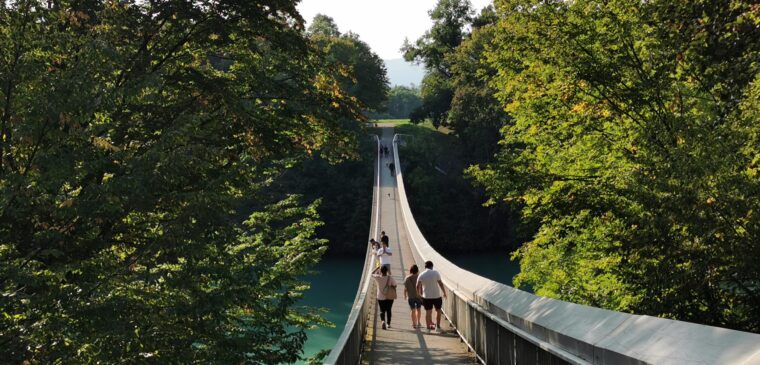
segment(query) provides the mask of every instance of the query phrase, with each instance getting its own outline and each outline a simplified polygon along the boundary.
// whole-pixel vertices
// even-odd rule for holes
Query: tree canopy
[[[466,34],[466,27],[472,21],[473,13],[472,6],[469,0],[439,0],[435,8],[428,12],[434,25],[412,44],[407,39],[402,47],[405,61],[422,63],[428,71],[440,73],[447,77],[451,76],[450,64],[445,57],[454,50],[463,40]]]
[[[479,15],[473,19],[471,32],[459,46],[448,57],[451,63],[452,76],[451,81],[453,92],[450,106],[446,116],[447,125],[460,139],[464,146],[464,150],[470,163],[482,163],[492,161],[497,150],[501,128],[509,122],[508,116],[496,98],[496,88],[489,82],[497,75],[497,70],[488,60],[486,53],[497,33],[496,23],[497,19],[493,7],[489,6],[483,9]]]
[[[411,113],[422,104],[419,87],[395,86],[389,92],[387,107],[387,113],[390,118],[395,119],[407,119]]]
[[[331,37],[335,38],[340,37],[341,34],[337,26],[332,18],[326,15],[322,14],[317,14],[313,19],[311,24],[308,29],[308,34],[312,36],[318,36]]]
[[[412,122],[419,123],[426,119],[430,119],[435,127],[446,125],[446,119],[454,93],[454,88],[451,82],[452,74],[450,56],[464,39],[467,33],[465,28],[472,20],[473,12],[470,0],[440,0],[434,9],[429,12],[434,25],[412,45],[407,39],[401,49],[404,53],[405,61],[422,63],[427,71],[421,84],[422,105],[413,111],[410,116]]]
[[[563,1],[497,0],[497,30],[486,54],[496,71],[490,85],[514,122],[504,130],[498,161],[470,171],[495,199],[522,206],[524,220],[538,225],[537,234],[518,251],[522,271],[514,283],[533,287],[538,294],[596,306],[751,331],[760,331],[760,268],[755,261],[760,252],[758,149],[760,29],[757,8],[745,1]]]
[[[309,29],[309,36],[324,53],[331,66],[335,68],[341,86],[350,96],[354,97],[369,111],[377,111],[384,108],[388,97],[389,83],[384,62],[378,55],[374,53],[366,43],[360,40],[357,34],[350,32],[341,35],[331,18],[318,14],[314,19]]]
[[[442,0],[431,14],[435,24],[422,38],[403,47],[407,59],[424,63],[428,71],[421,89],[423,104],[412,113],[412,121],[432,120],[435,126],[447,126],[459,139],[472,166],[467,172],[492,197],[486,204],[521,210],[522,222],[519,232],[531,232],[515,256],[522,265],[514,284],[534,289],[537,294],[594,306],[758,332],[760,328],[760,273],[754,258],[760,255],[758,181],[758,91],[760,56],[760,18],[754,6],[742,1],[604,1],[571,1],[500,0],[474,17],[462,1]]]
[[[332,162],[356,155],[356,135],[344,127],[363,119],[361,107],[342,87],[343,78],[304,35],[303,22],[292,1],[159,2],[129,1],[49,1],[21,0],[3,4],[0,14],[0,195],[0,345],[4,361],[15,363],[235,363],[274,364],[298,360],[305,337],[304,329],[321,320],[311,311],[293,306],[306,285],[300,279],[325,249],[324,241],[312,237],[320,223],[314,205],[291,195],[268,201],[258,198],[252,213],[242,203],[255,197],[295,162],[317,151]]]

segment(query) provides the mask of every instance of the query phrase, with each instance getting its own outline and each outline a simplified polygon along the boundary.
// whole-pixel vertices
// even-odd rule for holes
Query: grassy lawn
[[[441,133],[448,134],[451,132],[448,128],[442,127],[437,129],[433,126],[431,121],[429,120],[417,125],[412,124],[409,119],[380,119],[376,120],[371,120],[372,123],[379,123],[394,124],[395,127],[407,126],[416,126],[421,127],[440,132]]]
[[[377,119],[375,120],[371,120],[371,122],[376,123],[388,123],[398,125],[409,124],[411,120],[407,119]]]

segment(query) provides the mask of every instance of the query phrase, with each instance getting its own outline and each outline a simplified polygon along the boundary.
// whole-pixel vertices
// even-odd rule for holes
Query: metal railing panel
[[[495,321],[485,320],[485,342],[484,359],[486,363],[493,364],[500,364],[500,359],[499,361],[500,355],[499,346],[501,341],[500,338],[500,332],[499,334],[500,327]],[[505,345],[509,345],[506,342]]]
[[[497,334],[498,338],[498,349],[494,352],[498,352],[498,360],[495,362],[488,361],[489,364],[495,364],[516,365],[515,346],[516,336],[514,333],[503,327],[497,326],[498,330]]]

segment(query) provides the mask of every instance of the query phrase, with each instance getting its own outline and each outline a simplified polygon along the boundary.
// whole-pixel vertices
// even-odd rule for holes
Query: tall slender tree
[[[489,82],[496,76],[497,70],[488,60],[486,52],[493,42],[497,31],[496,23],[498,19],[492,6],[487,6],[473,20],[471,33],[456,49],[449,57],[452,73],[451,83],[454,91],[447,117],[448,126],[459,138],[464,145],[464,150],[470,163],[474,164],[492,161],[497,150],[500,137],[500,130],[510,121],[503,107],[496,98],[496,90]]]
[[[447,59],[461,43],[466,35],[466,27],[472,20],[473,12],[470,0],[440,0],[434,9],[429,12],[434,25],[412,45],[407,39],[401,49],[407,61],[422,63],[427,71],[421,85],[422,105],[410,114],[413,122],[420,122],[425,119],[430,119],[435,127],[446,124],[446,119],[454,92],[451,83],[452,72],[451,67],[451,62]]]

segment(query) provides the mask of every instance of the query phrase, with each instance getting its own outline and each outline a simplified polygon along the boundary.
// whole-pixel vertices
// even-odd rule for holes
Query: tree
[[[341,36],[332,20],[332,19],[323,15],[316,15],[310,29],[310,37],[318,46],[330,63],[335,69],[342,89],[362,103],[366,110],[375,111],[382,109],[387,101],[389,86],[385,65],[378,55],[374,53],[366,43],[360,40],[358,35],[350,32]],[[315,27],[319,28],[312,31]]]
[[[446,126],[451,133],[446,139],[433,139],[426,141],[418,135],[414,144],[407,147],[405,153],[406,181],[410,190],[424,191],[426,194],[410,194],[421,225],[428,235],[437,236],[438,248],[450,251],[463,250],[516,249],[523,240],[532,233],[530,225],[520,226],[516,207],[511,204],[493,204],[482,206],[488,198],[481,187],[474,187],[463,171],[466,166],[492,161],[498,148],[501,128],[508,124],[510,120],[495,96],[497,90],[489,83],[496,75],[496,69],[488,60],[486,52],[493,42],[497,30],[496,23],[498,19],[492,6],[486,7],[475,17],[467,1],[440,1],[431,15],[435,20],[432,28],[412,46],[407,42],[404,48],[407,57],[425,63],[427,70],[421,89],[423,104],[409,114],[411,121],[417,123],[429,119],[435,127]],[[437,164],[448,167],[445,175],[441,177]],[[471,237],[466,245],[461,244],[466,237]]]
[[[431,120],[432,123],[435,128],[446,125],[446,119],[450,106],[454,91],[450,81],[447,77],[436,71],[434,71],[426,74],[422,81],[421,89],[422,105],[416,109],[410,114],[411,123],[420,123],[427,119]]]
[[[402,119],[409,118],[410,113],[415,109],[419,107],[422,103],[419,89],[415,87],[399,86],[395,86],[390,90],[387,105],[387,116],[393,119]]]
[[[15,363],[235,363],[274,364],[298,360],[305,337],[304,329],[320,320],[312,311],[292,306],[306,286],[301,280],[324,250],[324,241],[312,237],[319,223],[315,205],[291,196],[259,202],[254,212],[240,211],[242,202],[256,196],[291,164],[318,150],[331,162],[355,155],[356,139],[343,126],[362,119],[360,107],[341,89],[332,72],[304,37],[302,21],[291,1],[228,1],[211,5],[200,2],[83,2],[14,0],[0,12],[0,210],[0,347],[4,361]]]
[[[760,221],[758,217],[760,182],[757,178],[758,56],[760,49],[757,13],[748,2],[592,1],[535,1],[507,0],[498,2],[499,30],[488,57],[498,72],[492,84],[515,123],[504,131],[499,161],[471,171],[495,199],[522,204],[525,220],[539,224],[536,236],[518,252],[522,270],[515,284],[532,286],[538,294],[595,306],[760,332],[760,272],[754,258],[760,253]]]
[[[470,0],[439,0],[435,8],[429,12],[430,17],[434,23],[430,29],[412,45],[407,39],[401,49],[406,61],[422,63],[429,72],[436,71],[447,78],[451,76],[450,64],[445,57],[454,50],[462,41],[466,34],[465,28],[472,20],[473,12]]]
[[[372,197],[373,169],[376,147],[375,141],[369,138],[361,138],[360,142],[361,158],[344,160],[339,163],[331,163],[318,153],[286,170],[265,192],[275,197],[290,194],[297,194],[305,201],[320,201],[317,211],[324,224],[318,227],[315,232],[318,237],[328,240],[328,249],[324,255],[353,255],[360,258],[366,251],[366,247],[356,243],[366,241],[367,227],[367,218],[371,213]],[[359,136],[364,137],[367,133],[357,125],[356,131]],[[342,323],[336,323],[339,327]]]
[[[483,206],[485,192],[481,189],[474,189],[471,183],[463,173],[468,164],[467,155],[460,138],[452,134],[441,133],[422,126],[410,125],[397,126],[399,132],[413,137],[413,143],[403,144],[400,154],[404,170],[404,182],[416,221],[428,241],[433,243],[436,250],[443,253],[470,253],[478,251],[497,251],[505,252],[517,249],[520,242],[516,239],[521,233],[512,222],[520,221],[509,216],[511,212],[503,206]]]
[[[453,95],[453,89],[450,83],[452,75],[450,62],[447,58],[463,40],[466,34],[465,28],[472,20],[473,11],[469,0],[439,0],[435,8],[429,12],[434,26],[413,44],[406,41],[402,47],[405,61],[423,63],[427,71],[422,83],[422,90],[423,104],[411,114],[412,122],[418,123],[425,119],[431,119],[435,127],[445,125],[447,115]]]
[[[469,162],[474,164],[490,162],[497,151],[500,138],[500,131],[507,123],[509,118],[496,98],[496,89],[489,83],[497,74],[496,68],[487,61],[486,50],[492,44],[497,30],[496,26],[497,18],[492,6],[483,9],[480,15],[473,19],[472,32],[456,49],[449,57],[451,63],[453,95],[447,118],[448,126],[462,141]]]
[[[317,14],[313,19],[311,24],[308,29],[307,33],[311,36],[320,36],[334,38],[340,37],[341,35],[337,26],[332,18],[326,15],[321,14]]]

